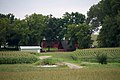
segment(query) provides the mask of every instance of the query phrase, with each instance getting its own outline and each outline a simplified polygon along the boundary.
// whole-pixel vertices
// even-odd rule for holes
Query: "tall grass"
[[[111,69],[105,68],[103,69],[99,68],[96,68],[92,69],[45,69],[36,71],[18,72],[0,72],[0,79],[3,80],[119,80],[120,78],[120,69]]]

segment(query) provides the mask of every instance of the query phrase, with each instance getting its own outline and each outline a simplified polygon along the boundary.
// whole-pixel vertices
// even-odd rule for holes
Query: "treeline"
[[[76,12],[69,13],[67,12],[64,14],[63,14],[62,18],[56,18],[51,15],[47,15],[47,16],[41,14],[37,14],[35,13],[31,15],[27,15],[24,17],[26,18],[21,20],[16,18],[15,17],[13,14],[0,14],[0,48],[2,44],[4,47],[6,44],[9,45],[13,45],[17,47],[19,46],[17,45],[40,45],[43,39],[45,37],[48,48],[52,47],[51,46],[51,42],[54,41],[61,41],[65,38],[67,40],[69,40],[70,47],[74,47],[74,43],[76,40],[78,44],[78,48],[88,48],[90,47],[92,43],[91,38],[91,34],[95,31],[97,31],[100,26],[102,26],[102,30],[101,28],[97,41],[98,39],[98,47],[119,47],[120,45],[120,1],[118,0],[101,0],[98,4],[91,6],[87,14],[87,19],[83,14]]]
[[[70,41],[70,47],[74,47],[74,42],[77,41],[78,41],[79,45],[79,48],[86,48],[90,47],[90,36],[92,32],[91,31],[91,27],[88,25],[87,25],[85,21],[86,21],[85,15],[81,14],[77,12],[73,13],[74,12],[70,13],[66,12],[63,16],[62,18],[56,18],[51,15],[49,15],[45,16],[41,14],[37,14],[35,13],[31,15],[24,17],[26,18],[22,20],[15,18],[16,17],[12,14],[0,14],[0,45],[6,45],[7,42],[7,45],[10,45],[18,47],[18,45],[41,45],[41,43],[44,37],[46,40],[46,42],[49,49],[51,46],[51,42],[54,41],[62,41],[65,37],[65,39]]]

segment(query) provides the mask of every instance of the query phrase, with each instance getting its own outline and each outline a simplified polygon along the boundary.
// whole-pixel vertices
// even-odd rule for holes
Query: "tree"
[[[11,32],[10,39],[8,41],[9,45],[15,45],[16,47],[17,49],[18,47],[18,45],[27,45],[28,43],[28,36],[29,32],[28,28],[27,23],[25,20],[21,20],[17,19],[16,21],[15,19]]]
[[[81,48],[90,48],[91,46],[92,41],[91,40],[91,26],[90,26],[86,24],[80,24],[78,25],[80,28],[79,27],[80,31],[76,33],[76,35],[78,39],[78,47]]]
[[[46,20],[46,16],[44,16],[41,14],[35,14],[35,13],[29,16],[26,16],[25,22],[26,20],[27,24],[29,31],[28,30],[29,33],[27,37],[29,41],[28,40],[28,45],[40,45],[43,38],[44,37],[43,34],[44,31],[46,26],[45,25]]]
[[[0,48],[2,44],[3,46],[4,44],[4,48],[7,42],[8,44],[8,42],[11,37],[11,35],[14,35],[10,33],[12,33],[13,25],[14,22],[16,18],[14,18],[14,15],[10,13],[8,14],[4,15],[6,14],[0,14],[0,37],[1,35],[0,40]]]
[[[92,29],[93,32],[98,30],[98,26],[99,28],[103,22],[104,21],[102,21],[104,17],[104,13],[102,11],[101,6],[101,2],[100,2],[96,5],[91,6],[91,7],[87,13],[87,18],[86,23],[90,25],[91,25],[93,30]]]
[[[89,48],[91,44],[91,33],[90,28],[92,28],[88,25],[84,23],[85,24],[76,24],[78,25],[74,24],[68,26],[68,34],[67,32],[68,39],[69,37],[71,41],[72,39],[72,43],[73,42],[77,41],[78,43],[78,47],[81,48]],[[74,46],[74,45],[73,44],[73,46]]]
[[[120,11],[116,17],[115,17],[117,24],[117,28],[116,35],[117,33],[116,38],[117,46],[120,46]]]
[[[50,50],[50,48],[52,45],[53,40],[54,42],[59,40],[57,39],[60,39],[59,34],[60,30],[61,30],[59,25],[59,21],[58,23],[59,19],[57,18],[51,16],[53,15],[49,15],[48,18],[46,25],[47,26],[44,33],[47,45],[48,49],[49,52]]]
[[[105,16],[107,17],[104,19],[104,22],[102,26],[103,28],[102,27],[99,37],[98,35],[98,40],[99,46],[104,47],[110,47],[117,46],[117,43],[116,38],[117,32],[116,31],[117,27],[115,19],[108,17],[110,16]],[[111,26],[112,26],[112,27],[111,28]]]
[[[20,39],[19,45],[28,45],[29,44],[28,40],[29,42],[29,36],[28,36],[30,32],[29,29],[28,25],[27,24],[27,20],[26,22],[23,18],[23,20],[17,20],[15,23],[17,33],[18,32]]]
[[[81,23],[81,24],[85,22],[85,15],[81,14],[82,13],[74,12],[76,13],[72,12],[71,14],[67,12],[63,15],[64,23],[68,25],[71,24],[77,24]]]
[[[17,50],[18,48],[18,46],[21,38],[20,34],[21,36],[20,32],[21,34],[20,28],[22,27],[17,26],[18,20],[15,20],[14,23],[10,24],[10,25],[7,31],[7,37],[6,35],[7,39],[6,37],[8,45],[11,46],[15,46]],[[10,21],[10,23],[11,23],[11,22]]]
[[[73,11],[71,14],[67,12],[63,15],[64,25],[65,30],[66,29],[65,35],[67,33],[68,25],[72,25],[73,24],[78,25],[76,24],[81,24],[85,23],[85,15],[84,15],[80,13],[76,12],[74,13]],[[73,36],[70,38],[74,38],[74,40],[75,40],[74,34],[70,36]],[[73,33],[74,33],[74,32],[73,31]]]
[[[100,26],[102,26],[102,30],[101,28],[98,38],[98,43],[100,47],[118,47],[119,45],[119,38],[118,38],[120,34],[120,30],[119,28],[120,24],[118,24],[119,20],[120,3],[120,1],[118,0],[102,0],[97,4],[92,6],[90,9],[88,13],[87,23],[91,25],[92,25],[93,29],[94,30],[98,28]]]
[[[65,36],[67,32],[68,27],[67,26],[71,24],[76,24],[81,23],[81,24],[85,22],[85,16],[84,15],[77,12],[73,13],[73,11],[70,15],[67,11],[63,16],[63,18],[56,18],[51,16],[53,15],[49,15],[48,18],[47,23],[47,27],[45,31],[45,38],[47,42],[48,50],[49,52],[51,45],[52,47],[52,43],[50,42],[54,41],[58,41],[61,42],[61,39],[62,41]],[[74,40],[75,36],[73,39],[73,35],[71,41],[72,42],[76,40]],[[74,43],[70,43],[71,45]]]
[[[84,24],[86,19],[85,20],[85,15],[81,14],[77,12],[73,13],[73,11],[70,15],[68,12],[66,12],[63,17],[64,20],[66,25],[65,24],[67,31],[66,37],[69,39],[70,39],[70,48],[71,46],[74,47],[74,42],[77,41],[79,46],[79,48],[86,48],[90,47],[90,41],[91,43],[90,37],[91,39],[90,34],[91,36],[91,30],[90,26],[89,26],[86,24]]]
[[[10,24],[10,20],[6,18],[0,18],[0,47],[1,49],[1,45],[5,45],[6,43],[6,38],[7,34],[5,33],[7,33],[7,29]]]

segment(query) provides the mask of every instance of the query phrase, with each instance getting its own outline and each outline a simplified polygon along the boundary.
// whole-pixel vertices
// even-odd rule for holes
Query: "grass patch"
[[[92,34],[91,36],[91,40],[93,40],[93,43],[91,43],[95,46],[93,47],[96,47],[98,46],[98,42],[97,39],[98,35]]]
[[[45,59],[41,60],[41,63],[39,64],[44,65],[55,65],[57,61],[57,60],[50,58]]]
[[[55,52],[41,53],[40,56],[52,56],[53,58],[57,58],[62,61],[73,62],[98,62],[97,58],[96,58],[98,54],[106,54],[107,56],[107,60],[110,64],[110,62],[113,63],[111,62],[117,63],[115,62],[120,63],[120,48],[94,48],[92,49],[82,49],[78,50],[78,48],[76,51],[72,52]]]
[[[91,63],[87,62],[83,62],[78,65],[83,66],[86,68],[104,68],[102,69],[107,68],[118,68],[119,69],[120,68],[120,64],[118,63],[109,63],[105,65],[104,63],[104,65],[97,63]]]
[[[0,66],[0,79],[3,80],[119,80],[120,78],[120,68],[110,68],[110,67],[108,68],[103,66],[103,68],[101,67],[92,67],[88,68],[76,69],[69,69],[63,68],[65,69],[57,68],[39,68],[32,66],[34,65],[28,64],[13,64],[15,65],[7,64],[3,64],[1,65]]]
[[[110,62],[116,62],[120,63],[120,48],[97,48],[95,49],[86,49],[78,50],[74,52],[74,56],[76,56],[79,60],[87,62],[97,62],[97,59],[96,58],[98,54],[102,55],[100,54],[106,54],[107,58],[107,61]]]
[[[0,52],[0,64],[13,64],[26,63],[33,63],[39,60],[35,55],[28,53],[16,51],[13,52],[7,51],[3,52]]]
[[[74,63],[78,65],[84,66],[83,68],[79,69],[69,69],[65,67],[49,68],[45,68],[37,67],[36,65],[32,64],[0,64],[0,79],[3,80],[119,80],[120,78],[120,62],[119,64],[120,58],[120,48],[99,48],[95,49],[85,49],[79,50],[72,52],[54,52],[40,53],[39,55],[35,53],[27,53],[29,54],[36,57],[36,55],[39,56],[52,56],[50,61],[48,58],[48,64],[52,62],[57,61],[54,63],[61,62],[69,62]],[[106,53],[108,58],[107,58],[109,62],[105,65],[102,65],[98,63],[94,63],[96,59],[96,54],[99,53]],[[15,58],[15,54],[16,55],[20,53],[21,54],[23,53],[17,52],[8,52],[8,54],[5,52],[6,53],[1,55],[9,56],[9,53],[13,55]],[[86,63],[83,61],[87,61]],[[38,63],[36,62],[38,65],[39,63],[38,61]],[[2,53],[1,51],[0,53]],[[24,53],[22,54],[24,55]],[[40,61],[42,61],[41,59]]]

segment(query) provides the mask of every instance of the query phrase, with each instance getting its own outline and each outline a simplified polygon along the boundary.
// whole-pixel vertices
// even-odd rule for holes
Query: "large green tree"
[[[67,33],[68,25],[72,25],[73,24],[78,25],[76,24],[81,24],[85,23],[85,19],[86,21],[85,16],[86,15],[80,14],[82,13],[74,12],[70,13],[66,12],[67,13],[63,14],[63,19],[64,23],[63,21],[64,25],[63,24],[65,31],[64,29],[65,33],[64,31],[65,35]],[[75,38],[73,34],[72,38],[74,38]],[[74,40],[75,40],[76,39],[74,39]]]
[[[44,32],[44,37],[45,35],[46,42],[48,49],[48,51],[50,51],[50,47],[52,47],[52,42],[59,41],[61,38],[61,33],[60,35],[61,27],[59,21],[61,19],[57,18],[51,16],[53,15],[48,15],[48,18],[46,24],[46,28]]]
[[[99,26],[102,26],[102,30],[101,28],[98,38],[98,42],[100,47],[118,47],[120,45],[119,38],[120,32],[119,25],[120,27],[119,21],[120,5],[120,1],[118,0],[102,0],[97,4],[92,6],[89,11],[88,14],[87,23],[91,25],[92,25],[93,29],[93,31],[97,29],[98,29]]]
[[[26,20],[28,28],[29,32],[28,30],[29,33],[27,35],[28,40],[28,44],[26,45],[40,45],[43,38],[44,37],[43,32],[45,29],[46,25],[45,24],[46,20],[46,16],[41,15],[43,14],[37,14],[35,13],[29,16],[26,16],[25,22]]]
[[[78,25],[74,24],[68,26],[68,32],[67,30],[68,34],[67,32],[68,39],[69,37],[72,42],[71,43],[77,41],[78,43],[78,48],[89,48],[91,45],[91,27],[88,25],[84,23],[85,24],[76,24]],[[73,44],[74,44],[75,43],[73,43]],[[71,48],[71,45],[70,46]]]
[[[19,20],[19,19],[15,21],[13,27],[13,32],[11,32],[15,35],[12,35],[10,40],[12,43],[13,44],[17,46],[20,45],[27,45],[29,40],[28,39],[29,30],[28,27],[27,22],[24,20]]]
[[[5,46],[7,42],[9,44],[10,43],[10,39],[13,38],[10,36],[17,35],[12,33],[13,31],[13,26],[16,19],[13,14],[9,14],[11,13],[4,15],[6,14],[0,14],[0,37],[1,35],[0,40],[0,46],[3,45]]]
[[[0,18],[0,47],[1,49],[1,45],[5,45],[7,40],[6,39],[7,33],[6,35],[7,31],[7,26],[8,28],[10,24],[10,20],[6,18]]]
[[[74,48],[74,42],[78,42],[79,49],[80,48],[86,48],[90,47],[91,39],[90,41],[91,36],[90,38],[91,32],[91,27],[89,25],[85,24],[86,22],[86,20],[85,15],[81,14],[82,13],[74,12],[76,13],[72,12],[71,14],[67,12],[63,15],[63,19],[66,27],[66,35],[65,36],[68,40],[69,38],[69,44],[70,42],[69,46],[70,48]]]

